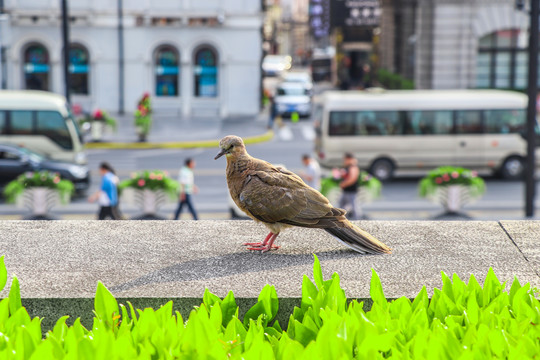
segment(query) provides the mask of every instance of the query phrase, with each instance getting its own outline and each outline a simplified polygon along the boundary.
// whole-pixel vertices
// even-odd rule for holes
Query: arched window
[[[477,57],[477,76],[476,85],[480,88],[500,88],[523,89],[527,87],[527,68],[528,64],[527,51],[527,42],[528,36],[527,32],[520,29],[509,29],[497,31],[480,38]]]
[[[196,50],[194,58],[195,62],[194,73],[195,82],[194,93],[196,97],[215,97],[218,95],[217,88],[218,64],[216,51],[212,48],[208,46],[203,46]]]
[[[73,94],[80,94],[85,95],[89,94],[89,70],[90,64],[88,51],[85,47],[79,44],[71,44],[69,51],[69,71],[70,81],[69,79],[70,91]]]
[[[179,55],[177,49],[169,45],[165,45],[158,48],[155,53],[155,84],[156,88],[155,92],[156,96],[178,96],[179,94],[178,88],[179,66]]]
[[[25,89],[41,90],[48,91],[49,89],[49,75],[50,71],[49,56],[47,49],[43,45],[36,43],[28,46],[24,52],[24,70],[24,85]]]

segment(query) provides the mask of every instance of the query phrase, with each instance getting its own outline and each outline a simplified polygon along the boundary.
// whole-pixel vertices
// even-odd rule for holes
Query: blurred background
[[[372,219],[418,219],[451,218],[489,220],[534,218],[536,182],[526,172],[535,161],[536,124],[530,125],[527,116],[531,100],[527,92],[532,77],[535,89],[539,81],[537,70],[529,71],[531,52],[537,62],[539,45],[530,46],[530,2],[517,0],[175,0],[0,0],[0,146],[13,145],[34,151],[36,155],[21,154],[21,149],[0,148],[0,187],[29,170],[50,169],[73,181],[78,191],[68,204],[50,208],[51,217],[63,219],[95,219],[98,205],[87,203],[87,196],[100,187],[99,162],[106,160],[114,167],[121,181],[139,170],[164,170],[175,180],[186,157],[196,159],[195,182],[200,190],[192,199],[202,219],[222,219],[239,216],[229,198],[224,175],[225,161],[213,161],[218,147],[146,148],[140,143],[183,143],[195,140],[216,140],[229,133],[251,138],[273,131],[269,141],[247,145],[251,154],[303,174],[302,155],[307,154],[320,163],[323,177],[339,166],[344,152],[354,152],[361,168],[382,181],[380,196],[362,204],[365,217]],[[486,181],[485,192],[473,202],[461,199],[465,208],[449,217],[442,203],[419,197],[419,182],[429,171],[440,166],[462,166],[471,169]],[[134,120],[143,94],[150,96],[152,125],[143,139]],[[61,96],[55,111],[17,91],[40,90]],[[114,130],[96,134],[89,124],[99,109],[115,120]],[[21,219],[29,210],[1,199],[0,219]],[[121,201],[121,211],[127,219],[142,212],[133,201]],[[176,207],[175,200],[162,203],[158,211],[162,218],[171,218]],[[369,120],[383,126],[379,132],[360,132],[359,127]],[[431,121],[437,130],[421,130],[424,121]],[[132,144],[115,149],[105,144]],[[49,114],[58,111],[61,119]]]

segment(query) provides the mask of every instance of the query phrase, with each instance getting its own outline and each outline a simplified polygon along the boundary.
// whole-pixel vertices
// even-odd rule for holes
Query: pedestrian
[[[354,220],[362,217],[362,211],[359,205],[355,200],[358,189],[358,181],[360,173],[356,158],[350,153],[344,153],[343,166],[341,177],[341,181],[339,185],[342,190],[342,195],[339,203],[339,207],[347,210],[347,217]]]
[[[316,160],[307,154],[302,155],[302,161],[304,165],[304,169],[300,175],[301,177],[307,185],[319,191],[320,191],[321,182],[320,184],[321,172],[320,167]]]
[[[194,183],[194,177],[193,170],[195,166],[195,160],[191,158],[187,158],[183,167],[180,169],[179,174],[178,181],[180,185],[179,204],[174,216],[174,220],[178,219],[184,205],[187,205],[188,209],[190,212],[194,220],[198,220],[198,217],[191,200],[191,195],[198,192],[198,189]]]
[[[103,220],[108,217],[113,220],[118,220],[118,214],[114,209],[118,203],[118,192],[117,188],[118,178],[114,174],[112,168],[109,163],[103,161],[100,165],[99,170],[102,180],[100,189],[90,196],[89,195],[88,201],[92,203],[97,201],[100,206],[98,217],[99,220]]]
[[[267,128],[270,130],[273,129],[274,122],[277,115],[277,106],[275,100],[275,96],[270,96],[269,120]]]

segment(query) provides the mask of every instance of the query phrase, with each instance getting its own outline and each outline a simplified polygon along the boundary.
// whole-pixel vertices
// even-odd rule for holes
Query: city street
[[[200,192],[194,196],[195,206],[203,219],[226,219],[230,217],[229,209],[230,203],[225,177],[225,159],[213,160],[219,149],[162,149],[140,150],[88,150],[87,154],[92,177],[91,193],[98,188],[100,181],[97,169],[100,162],[106,160],[114,166],[121,179],[127,179],[135,170],[156,169],[168,171],[172,177],[176,178],[185,158],[190,157],[196,159],[195,180]],[[421,220],[432,219],[442,213],[442,207],[419,197],[417,188],[419,177],[410,175],[383,184],[382,197],[362,207],[370,219],[387,220],[409,219]],[[298,172],[302,170],[301,155],[312,151],[314,134],[311,121],[306,119],[294,124],[286,119],[281,127],[276,127],[275,136],[271,141],[247,146],[248,152],[253,156],[261,158],[275,164],[281,164],[293,171]],[[487,190],[484,196],[476,202],[465,207],[465,213],[473,219],[481,220],[524,219],[524,185],[519,181],[506,181],[493,177],[486,177]],[[62,219],[94,219],[97,212],[97,205],[88,203],[84,197],[74,198],[71,204],[54,208],[52,213]],[[18,219],[25,215],[25,210],[11,205],[1,204],[0,209],[1,218]],[[137,207],[124,201],[120,207],[126,217],[140,215]],[[160,214],[165,218],[171,218],[176,206],[175,202],[170,202],[161,207]],[[185,212],[181,217],[188,220],[189,214]]]

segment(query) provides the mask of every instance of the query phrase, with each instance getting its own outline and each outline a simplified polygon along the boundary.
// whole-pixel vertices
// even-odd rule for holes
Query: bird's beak
[[[217,154],[214,159],[216,160],[222,156],[226,153],[226,150],[223,150]]]

